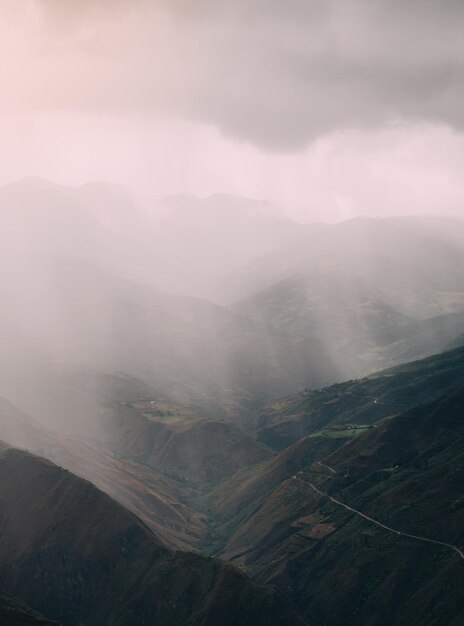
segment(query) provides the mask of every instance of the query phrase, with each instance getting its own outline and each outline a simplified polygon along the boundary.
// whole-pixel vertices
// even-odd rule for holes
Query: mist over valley
[[[306,2],[110,1],[5,0],[0,7],[0,255],[0,623],[9,626],[460,626],[464,621],[464,261],[463,8],[461,3],[325,1]]]

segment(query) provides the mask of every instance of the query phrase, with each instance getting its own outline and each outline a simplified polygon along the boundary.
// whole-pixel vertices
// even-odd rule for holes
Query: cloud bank
[[[347,0],[287,0],[192,1],[104,0],[26,0],[22,3],[8,2],[2,7],[1,42],[3,62],[0,72],[2,85],[0,104],[3,108],[77,110],[150,115],[156,113],[214,125],[225,135],[253,144],[264,150],[295,152],[320,136],[342,129],[370,129],[400,120],[445,124],[460,130],[463,126],[464,68],[464,4],[458,0],[407,0],[403,2]]]

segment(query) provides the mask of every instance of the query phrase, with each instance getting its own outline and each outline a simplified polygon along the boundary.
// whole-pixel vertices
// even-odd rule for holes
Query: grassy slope
[[[0,522],[0,574],[5,590],[23,599],[31,606],[71,626],[84,623],[94,626],[160,624],[245,625],[304,624],[272,588],[259,588],[232,566],[192,554],[170,551],[136,518],[90,484],[48,462],[20,451],[8,450],[0,456],[0,507],[3,513]]]
[[[188,488],[164,476],[152,468],[117,457],[100,449],[59,436],[44,429],[9,402],[0,399],[0,429],[3,437],[16,447],[25,448],[37,454],[48,458],[76,474],[93,482],[97,487],[110,495],[148,524],[168,546],[179,549],[196,549],[206,530],[204,516],[195,512],[189,506],[182,504],[189,496]]]
[[[304,458],[292,468],[295,474],[279,483],[247,518],[235,529],[224,550],[249,570],[258,581],[276,583],[317,623],[332,625],[344,624],[382,626],[407,623],[458,625],[464,618],[464,605],[460,591],[464,582],[464,563],[449,549],[394,535],[348,512],[313,491],[310,482],[344,502],[396,529],[460,546],[464,546],[464,500],[461,493],[464,476],[464,391],[449,393],[429,405],[415,408],[384,422],[330,455],[320,464],[305,465]]]
[[[187,410],[172,403],[161,405],[153,400],[146,399],[143,401],[133,402],[120,406],[117,415],[118,422],[116,430],[119,434],[115,447],[117,453],[121,456],[146,465],[172,478],[197,489],[205,490],[236,472],[240,468],[256,464],[271,457],[272,453],[263,445],[258,443],[233,424],[219,421]]]
[[[291,444],[303,436],[311,434],[325,428],[349,424],[373,424],[384,418],[397,414],[411,407],[429,402],[447,390],[464,385],[464,347],[400,366],[360,379],[334,385],[321,390],[312,390],[274,403],[263,409],[257,417],[257,439],[278,449]]]
[[[447,389],[464,385],[464,349],[460,349],[408,364],[366,378],[337,385],[319,391],[311,391],[271,405],[260,418],[261,425],[268,424],[267,429],[260,432],[274,435],[278,431],[292,438],[302,434],[308,435],[280,452],[276,457],[255,467],[242,470],[215,488],[205,500],[204,506],[213,521],[219,541],[229,539],[239,528],[242,533],[248,525],[253,526],[253,514],[267,501],[272,501],[271,494],[296,473],[323,459],[350,440],[354,434],[361,434],[366,431],[353,428],[343,429],[344,424],[373,424],[410,407],[431,401]],[[270,508],[267,514],[274,519]]]

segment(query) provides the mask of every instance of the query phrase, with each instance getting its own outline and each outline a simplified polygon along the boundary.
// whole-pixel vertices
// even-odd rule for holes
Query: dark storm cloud
[[[160,0],[156,1],[102,0],[37,0],[48,15],[57,17],[65,44],[75,47],[82,44],[83,23],[92,28],[89,43],[86,39],[82,70],[90,78],[86,88],[79,90],[79,82],[58,98],[60,107],[80,106],[141,111],[156,110],[216,125],[225,133],[269,149],[284,151],[298,150],[314,138],[338,129],[372,127],[398,120],[425,120],[448,124],[460,130],[464,124],[463,102],[464,92],[464,2],[455,0],[434,1],[428,0],[327,0],[323,1],[297,0]],[[73,40],[72,30],[79,30],[81,39]],[[95,71],[92,55],[98,60]]]

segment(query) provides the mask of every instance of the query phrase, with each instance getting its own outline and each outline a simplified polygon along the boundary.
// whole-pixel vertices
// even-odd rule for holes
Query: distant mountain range
[[[203,201],[183,197],[169,199],[170,213],[160,224],[135,207],[119,189],[96,184],[72,189],[33,179],[0,188],[0,277],[1,281],[0,334],[4,356],[0,373],[0,393],[51,427],[100,437],[101,389],[91,395],[83,390],[81,376],[119,373],[138,379],[153,390],[185,405],[193,405],[210,417],[231,420],[248,430],[253,410],[269,398],[340,381],[446,349],[464,332],[464,221],[441,219],[352,220],[337,225],[300,225],[266,216],[261,204],[228,196],[215,196]],[[188,282],[190,293],[202,292],[192,274],[210,283],[209,294],[219,301],[241,298],[229,306],[215,304],[202,298],[162,293],[160,284],[178,293]],[[240,259],[247,264],[240,272],[236,267]],[[212,284],[219,279],[221,295]],[[178,265],[173,275],[170,269],[173,261]]]
[[[316,230],[301,239],[251,264],[246,270],[231,277],[235,298],[240,300],[232,308],[263,326],[276,329],[290,336],[321,341],[334,362],[338,363],[343,377],[376,369],[445,349],[453,337],[460,333],[464,320],[464,222],[457,220],[431,220],[436,226],[436,234],[425,228],[420,220],[379,220],[361,218]],[[455,316],[446,320],[440,324],[440,319],[445,313]]]

